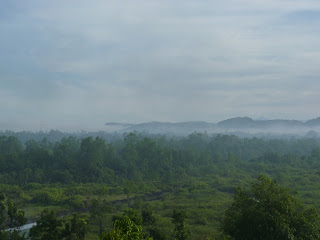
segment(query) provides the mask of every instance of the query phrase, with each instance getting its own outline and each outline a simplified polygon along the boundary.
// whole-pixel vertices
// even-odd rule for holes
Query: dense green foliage
[[[292,192],[285,191],[288,200],[298,198],[307,206],[320,210],[320,192],[318,182],[320,182],[320,142],[313,138],[283,140],[277,139],[245,138],[223,135],[192,134],[186,137],[146,136],[136,133],[131,133],[121,137],[114,138],[90,137],[79,138],[72,136],[51,142],[46,139],[20,141],[14,136],[0,136],[0,189],[8,197],[1,200],[0,209],[0,219],[2,229],[18,224],[22,224],[24,215],[33,219],[52,221],[49,225],[41,224],[31,232],[34,239],[45,239],[50,226],[55,226],[56,235],[63,239],[98,239],[101,234],[121,234],[119,228],[114,225],[116,221],[120,222],[126,217],[142,231],[141,238],[166,239],[221,239],[226,236],[220,230],[224,213],[232,204],[232,196],[235,188],[239,185],[246,187],[261,173],[271,177],[287,188],[291,188]],[[308,222],[317,223],[315,211],[296,211]],[[235,197],[250,202],[251,194],[237,188]],[[308,233],[314,228],[312,224],[295,224]],[[298,231],[297,227],[286,223],[287,232]],[[259,206],[259,210],[268,214],[266,206]],[[56,212],[67,218],[63,219],[56,216]],[[292,200],[293,209],[297,209],[297,204]],[[46,206],[53,210],[48,210],[42,211]],[[17,205],[27,213],[19,211]],[[282,213],[277,209],[270,210]],[[232,234],[225,229],[225,233]]]
[[[24,211],[20,210],[18,210],[17,206],[11,201],[7,198],[7,205],[5,204],[6,196],[1,191],[0,194],[0,239],[3,240],[11,239],[12,240],[17,240],[24,239],[24,235],[20,236],[18,232],[18,228],[24,224],[25,224],[27,220],[24,215]],[[5,231],[5,229],[11,228],[11,231]]]
[[[250,139],[243,139],[233,136],[218,135],[210,137],[205,134],[193,134],[185,138],[145,137],[131,132],[121,140],[108,143],[100,137],[88,137],[80,140],[74,137],[65,138],[53,144],[45,138],[39,142],[32,140],[27,141],[24,146],[17,138],[4,136],[0,137],[0,179],[1,183],[17,184],[22,185],[32,182],[41,183],[59,182],[64,184],[86,182],[102,182],[110,184],[131,180],[136,182],[149,181],[157,181],[167,183],[171,183],[178,180],[186,174],[191,175],[201,173],[201,167],[205,168],[214,164],[223,164],[233,162],[245,162],[260,157],[268,161],[279,162],[282,154],[288,154],[288,161],[292,161],[298,156],[307,156],[313,151],[313,157],[317,157],[320,151],[319,142],[314,139],[295,139],[288,141],[274,139],[266,140],[254,138]],[[34,201],[42,201],[49,197],[43,195]]]
[[[287,189],[280,187],[278,183],[260,174],[256,182],[252,183],[251,188],[251,192],[246,191],[240,187],[237,188],[234,195],[234,201],[230,207],[226,212],[223,224],[223,231],[237,240],[262,239],[267,240],[289,240],[320,239],[320,232],[319,217],[314,208],[305,210],[303,206],[297,199],[290,195]]]
[[[172,218],[172,222],[174,225],[174,238],[178,240],[185,240],[190,239],[190,231],[185,228],[185,220],[187,217],[187,215],[185,211],[178,210],[174,209],[173,211]]]
[[[33,226],[30,230],[29,237],[33,240],[84,240],[87,232],[87,224],[85,220],[80,218],[78,214],[74,212],[70,222],[64,223],[62,220],[56,217],[56,213],[54,210],[44,209],[41,213],[40,219],[37,220],[37,225]]]
[[[127,216],[125,216],[121,219],[119,219],[114,222],[114,229],[101,235],[101,240],[140,240],[145,239],[142,229],[143,228],[139,225],[138,225]]]
[[[54,210],[45,209],[41,214],[41,218],[37,221],[37,225],[31,228],[30,232],[30,236],[32,239],[39,240],[58,240],[61,238],[62,228],[62,220],[58,219]]]

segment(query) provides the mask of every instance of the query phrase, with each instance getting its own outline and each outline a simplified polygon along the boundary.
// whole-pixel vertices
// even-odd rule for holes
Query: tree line
[[[280,161],[283,155],[302,158],[317,158],[320,154],[320,143],[315,139],[295,139],[289,140],[252,138],[248,139],[225,135],[208,136],[207,134],[195,133],[185,137],[167,137],[163,136],[147,137],[137,133],[130,133],[119,139],[108,142],[100,137],[87,137],[80,139],[72,136],[53,143],[44,138],[40,141],[29,140],[22,144],[17,137],[9,136],[0,136],[0,183],[25,185],[30,182],[41,183],[53,183],[58,182],[66,184],[71,183],[90,182],[117,183],[132,180],[136,182],[147,181],[172,182],[185,174],[190,174],[197,169],[211,165],[232,162],[245,163],[261,157],[265,160]]]

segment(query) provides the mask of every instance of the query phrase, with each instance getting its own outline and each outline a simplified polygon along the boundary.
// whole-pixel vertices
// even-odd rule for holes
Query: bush
[[[64,199],[64,193],[63,189],[57,188],[43,188],[45,189],[35,191],[34,195],[32,199],[32,202],[40,204],[49,205],[55,205],[61,203]]]
[[[85,207],[83,199],[84,198],[80,195],[76,195],[72,196],[68,197],[69,198],[65,200],[65,203],[71,207],[72,208],[76,209],[83,208]]]

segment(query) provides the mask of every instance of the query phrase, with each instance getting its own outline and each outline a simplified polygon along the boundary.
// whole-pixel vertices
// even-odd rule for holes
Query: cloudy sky
[[[320,0],[133,0],[114,1],[110,0],[27,0],[0,0],[0,129],[23,130],[46,130],[50,129],[71,130],[103,130],[106,122],[127,122],[168,121],[172,122],[200,120],[214,122],[236,116],[295,119],[304,120],[320,116]]]

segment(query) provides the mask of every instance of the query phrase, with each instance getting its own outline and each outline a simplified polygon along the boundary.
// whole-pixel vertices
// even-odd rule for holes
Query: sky
[[[106,122],[138,123],[153,121],[173,122],[198,121],[217,122],[231,117],[246,116],[254,118],[307,120],[320,116],[320,0],[120,0],[53,0],[0,0],[0,130],[10,129],[15,131],[28,130],[34,131],[56,129],[65,131],[92,130],[104,130]]]

